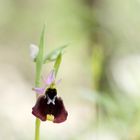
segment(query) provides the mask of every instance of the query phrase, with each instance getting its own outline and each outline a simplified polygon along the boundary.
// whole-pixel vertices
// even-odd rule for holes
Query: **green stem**
[[[40,121],[37,117],[36,119],[36,123],[35,132],[35,140],[39,140],[40,138]]]
[[[42,65],[37,65],[39,63],[36,63],[36,74],[35,86],[38,87],[40,86],[40,79],[41,75]],[[40,123],[41,123],[39,119],[37,118],[36,117],[35,128],[35,140],[40,140]],[[38,98],[38,96],[36,93],[36,98]]]
[[[45,25],[44,27],[40,38],[39,51],[36,61],[36,72],[35,83],[35,87],[40,87],[40,85],[41,73],[43,64],[44,52],[44,39]],[[36,117],[35,130],[35,140],[40,140],[40,125],[41,123],[39,119],[37,118]],[[36,98],[38,98],[38,96],[36,93]]]

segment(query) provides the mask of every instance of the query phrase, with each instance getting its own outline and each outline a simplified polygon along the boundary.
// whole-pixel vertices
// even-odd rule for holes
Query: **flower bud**
[[[33,61],[35,61],[37,57],[39,50],[38,46],[37,46],[33,44],[31,44],[30,47],[30,56]]]

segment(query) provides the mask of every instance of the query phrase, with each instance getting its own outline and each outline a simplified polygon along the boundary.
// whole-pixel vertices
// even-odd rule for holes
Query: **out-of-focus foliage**
[[[41,1],[33,0],[24,1],[20,0],[0,0],[0,50],[0,73],[1,78],[0,83],[1,97],[0,101],[2,105],[0,108],[0,121],[2,124],[0,128],[0,139],[11,140],[33,139],[34,127],[34,122],[33,117],[30,113],[34,100],[34,95],[31,90],[33,86],[34,76],[34,66],[30,61],[28,54],[28,47],[30,43],[39,43],[38,39],[43,25],[46,24],[45,44],[47,45],[46,54],[46,60],[52,61],[58,57],[65,47],[63,44],[70,44],[66,51],[64,59],[62,59],[62,64],[59,75],[63,77],[62,86],[58,87],[58,91],[65,101],[69,111],[68,121],[62,125],[57,126],[50,123],[42,123],[42,139],[80,140],[139,140],[140,136],[139,132],[140,128],[140,105],[139,101],[140,97],[140,46],[139,32],[140,26],[140,0],[116,0],[118,1],[107,0],[39,0]],[[47,66],[44,71],[45,75],[49,70]],[[57,49],[55,49],[59,46],[63,46]],[[56,66],[58,68],[59,61]]]

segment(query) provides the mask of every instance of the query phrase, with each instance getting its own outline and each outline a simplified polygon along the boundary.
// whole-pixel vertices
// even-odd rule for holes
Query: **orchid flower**
[[[39,94],[41,94],[38,98],[35,105],[32,109],[32,114],[38,118],[43,121],[49,120],[55,123],[59,123],[64,122],[67,118],[68,114],[63,103],[63,100],[59,97],[57,95],[57,91],[55,87],[54,88],[55,82],[55,74],[54,70],[52,71],[51,71],[47,79],[44,79],[45,85],[45,87],[41,88],[32,88]],[[56,82],[60,82],[60,80]]]

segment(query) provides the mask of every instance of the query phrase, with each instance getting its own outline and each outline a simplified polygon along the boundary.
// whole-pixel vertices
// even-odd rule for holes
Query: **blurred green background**
[[[34,85],[35,67],[29,56],[29,45],[33,43],[38,45],[40,35],[44,22],[47,26],[45,38],[46,46],[46,54],[55,48],[69,43],[69,47],[65,51],[59,73],[57,77],[62,78],[62,82],[58,87],[58,93],[63,99],[69,114],[68,120],[62,124],[54,124],[50,122],[41,123],[41,140],[126,140],[140,140],[140,64],[140,4],[140,0],[119,0],[115,1],[109,0],[26,0],[0,0],[0,92],[0,140],[34,140],[34,126],[35,118],[31,113],[31,109],[35,103],[35,93],[31,90]],[[52,64],[44,66],[43,74],[47,75]]]

